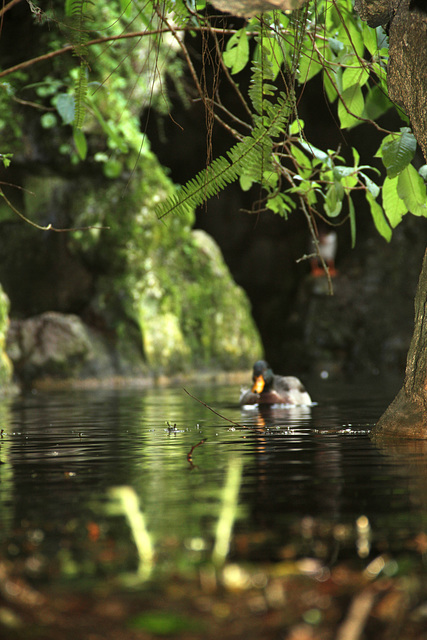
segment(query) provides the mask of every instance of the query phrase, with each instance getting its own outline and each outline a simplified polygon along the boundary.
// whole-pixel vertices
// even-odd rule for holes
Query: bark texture
[[[373,431],[373,437],[379,439],[389,436],[398,437],[427,438],[427,351],[426,347],[427,341],[427,250],[424,257],[415,300],[415,328],[408,353],[404,385],[394,400],[381,417]]]
[[[389,55],[388,88],[390,98],[403,108],[409,117],[415,135],[427,161],[427,2],[423,0],[355,0],[355,6],[362,18],[372,27],[382,25],[389,32]],[[415,327],[408,354],[404,385],[392,403],[381,417],[371,435],[376,439],[381,439],[386,437],[427,438],[427,253],[426,251],[419,280],[415,301]]]
[[[366,20],[370,27],[383,26],[389,34],[389,54],[388,89],[390,98],[404,110],[410,119],[414,133],[426,159],[427,158],[427,0],[355,0],[355,7],[362,19]]]

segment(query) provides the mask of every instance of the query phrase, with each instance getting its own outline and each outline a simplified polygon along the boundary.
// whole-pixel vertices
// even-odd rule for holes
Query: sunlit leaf
[[[319,62],[317,54],[313,49],[303,49],[300,58],[298,68],[298,81],[300,84],[304,84],[320,72],[323,68],[322,64]]]
[[[407,213],[408,209],[404,202],[400,197],[397,190],[398,182],[398,177],[390,178],[386,177],[383,184],[382,191],[382,200],[385,213],[392,227],[395,228],[400,223],[403,216]]]
[[[291,153],[295,159],[297,163],[299,168],[299,172],[302,177],[307,178],[311,175],[312,168],[312,164],[310,160],[304,152],[295,145],[292,145],[291,149]]]
[[[397,191],[398,195],[404,202],[410,212],[415,215],[420,216],[427,216],[427,197],[425,184],[422,178],[412,165],[408,165],[398,176]]]
[[[341,128],[350,128],[359,124],[360,124],[359,117],[363,117],[364,105],[364,100],[362,91],[359,85],[355,84],[343,91],[338,106],[338,114],[340,121]]]
[[[377,40],[377,33],[375,29],[370,27],[364,21],[362,30],[363,40],[364,44],[366,48],[372,56],[375,54],[378,47]]]
[[[289,128],[289,131],[290,135],[296,135],[300,133],[303,129],[305,124],[303,120],[298,118],[292,122]]]
[[[228,42],[226,49],[223,54],[223,58],[225,65],[231,69],[231,73],[235,74],[241,71],[247,64],[249,60],[249,44],[245,27],[234,34],[232,36]]]
[[[281,45],[276,38],[266,38],[263,43],[267,56],[268,60],[270,61],[273,78],[276,78],[279,72],[284,60],[284,51]]]
[[[388,242],[391,240],[392,232],[391,228],[388,223],[382,208],[372,195],[368,189],[365,193],[366,198],[370,206],[371,213],[375,226],[377,230],[386,240]]]
[[[363,86],[369,79],[369,73],[365,67],[356,66],[358,67],[350,67],[345,69],[342,75],[342,87],[343,91],[350,88],[354,85]]]
[[[252,187],[253,181],[251,177],[247,175],[241,175],[239,180],[240,186],[243,191],[247,191]]]

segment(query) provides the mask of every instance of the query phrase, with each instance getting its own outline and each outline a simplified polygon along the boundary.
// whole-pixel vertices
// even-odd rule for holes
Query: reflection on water
[[[1,430],[0,501],[0,551],[25,565],[26,571],[36,578],[106,576],[132,571],[147,575],[152,569],[170,572],[179,561],[189,565],[211,557],[220,563],[224,558],[279,559],[293,553],[324,557],[368,555],[379,550],[404,548],[426,525],[427,507],[425,496],[427,453],[424,443],[401,443],[387,450],[378,448],[369,440],[369,431],[394,394],[395,389],[380,391],[371,386],[345,386],[339,391],[324,384],[316,390],[317,406],[242,411],[237,405],[238,387],[190,387],[200,404],[179,389],[91,391],[36,393],[0,405]],[[228,417],[233,423],[221,419],[218,414]],[[217,411],[213,414],[203,403]]]

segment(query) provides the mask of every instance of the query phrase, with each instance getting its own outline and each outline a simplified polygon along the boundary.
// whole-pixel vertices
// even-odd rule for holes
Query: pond
[[[1,403],[0,530],[0,553],[18,565],[31,581],[94,581],[121,576],[134,576],[141,580],[188,570],[206,560],[263,562],[308,557],[327,564],[343,558],[368,559],[384,552],[405,550],[425,527],[427,518],[426,496],[427,449],[424,443],[403,443],[381,450],[369,439],[370,429],[395,394],[398,384],[384,385],[377,379],[368,383],[336,384],[317,381],[309,388],[316,403],[313,407],[242,410],[238,405],[239,387],[187,384],[189,395],[181,388],[93,390],[35,392]]]

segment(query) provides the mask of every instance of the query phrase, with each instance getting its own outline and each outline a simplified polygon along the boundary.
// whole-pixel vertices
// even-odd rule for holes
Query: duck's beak
[[[265,384],[265,383],[264,379],[262,375],[259,375],[256,379],[255,377],[254,383],[252,388],[252,392],[259,393],[263,391]]]

